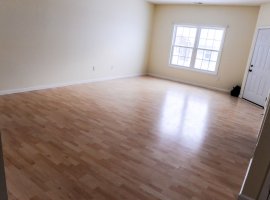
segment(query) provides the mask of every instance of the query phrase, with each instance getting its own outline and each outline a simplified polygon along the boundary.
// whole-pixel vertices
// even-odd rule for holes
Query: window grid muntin
[[[193,48],[187,47],[173,47],[172,55],[171,64],[176,65],[178,65],[186,67],[190,67],[191,60],[192,58]],[[186,50],[185,53],[183,54],[185,54],[183,57],[182,54],[180,52],[181,48]],[[175,50],[175,48],[179,48],[179,52],[178,54],[174,54]],[[183,64],[179,64],[180,58],[185,58],[182,60],[184,60]],[[177,57],[177,64],[176,64],[173,62],[176,57]],[[188,52],[187,50],[191,50],[190,55],[191,56],[186,55],[189,53]],[[189,62],[188,66],[187,64],[186,66],[186,62]]]
[[[204,49],[198,48],[197,50],[197,54],[195,59],[195,63],[194,67],[195,69],[207,71],[213,72],[217,71],[215,70],[216,68],[218,63],[220,51]],[[209,53],[210,51],[210,58],[205,58],[205,54]],[[201,63],[201,66],[199,67],[198,68],[197,64],[200,59]],[[202,57],[199,57],[199,52],[202,51],[203,53]],[[206,63],[206,62],[208,63],[207,66],[202,66],[202,63]],[[213,58],[214,56],[212,55],[216,53],[217,55],[216,54],[215,58]],[[214,65],[210,65],[214,63],[216,64]]]
[[[186,47],[194,48],[196,40],[197,30],[198,29],[194,27],[180,26],[176,26],[174,35],[175,33],[174,45],[178,45]],[[188,44],[184,45],[180,42],[179,44],[176,43],[178,38],[183,42],[186,38],[188,40],[187,42]],[[183,29],[180,34],[179,31],[180,33],[179,29]],[[192,44],[189,44],[190,42]],[[181,39],[182,37],[182,41]]]
[[[219,66],[220,62],[221,55],[224,43],[225,36],[226,32],[226,28],[224,27],[214,27],[208,26],[210,27],[199,26],[179,25],[175,25],[174,28],[173,39],[172,50],[175,46],[182,47],[181,45],[175,45],[175,41],[176,33],[178,27],[184,27],[193,28],[197,29],[196,33],[196,37],[195,44],[193,48],[192,57],[189,67],[175,64],[171,63],[172,57],[172,51],[171,49],[170,64],[177,67],[183,67],[187,69],[197,70],[202,71],[209,73],[214,73],[215,75],[218,71]],[[208,65],[207,69],[202,69],[202,67],[199,69],[195,67],[197,58],[198,51],[200,51],[201,50],[209,51],[213,52],[217,52],[218,53],[217,60],[215,65],[214,70],[209,69],[210,66]],[[213,40],[220,42],[219,47],[218,49],[213,47],[212,45],[212,49],[210,48],[199,48],[199,44],[201,39],[206,39],[203,37],[201,37],[202,33],[200,33],[204,30],[210,30],[215,32],[215,35],[217,32],[221,33],[221,37],[217,40]],[[212,60],[208,61],[211,62],[211,61]]]
[[[197,33],[198,29],[197,27],[187,26],[180,26],[176,25],[174,28],[173,38],[173,42],[171,51],[170,62],[171,65],[179,66],[183,66],[184,67],[189,68],[191,64],[194,52],[195,45],[197,41]],[[176,43],[177,37],[187,37],[189,41],[190,37],[191,38],[194,40],[190,43],[193,45],[184,45],[178,44]],[[184,49],[189,49],[191,50],[190,54],[191,52],[190,56],[187,56],[187,52],[186,50],[186,54],[184,57],[179,55],[177,55],[174,54],[175,48]],[[182,61],[182,64],[179,64],[179,61],[181,57],[184,58],[184,64]],[[174,62],[176,56],[178,56],[178,62],[176,63]],[[185,29],[186,30],[189,30],[189,33],[184,34]],[[181,33],[178,32],[179,29],[183,29]],[[191,35],[191,30],[196,33]]]

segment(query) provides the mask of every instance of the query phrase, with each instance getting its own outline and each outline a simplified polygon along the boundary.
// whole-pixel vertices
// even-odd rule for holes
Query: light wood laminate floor
[[[235,199],[239,191],[251,156],[254,149],[262,116],[263,110],[245,101],[231,97],[227,94],[168,81],[147,77],[141,77],[65,87],[61,88],[10,95],[0,97],[0,126],[3,136],[3,145],[8,191],[10,200],[139,200],[208,200],[215,199],[220,200]]]

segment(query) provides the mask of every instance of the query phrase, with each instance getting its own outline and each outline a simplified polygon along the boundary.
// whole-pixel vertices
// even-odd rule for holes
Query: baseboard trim
[[[209,86],[197,84],[185,81],[182,81],[176,78],[168,77],[169,76],[164,76],[152,73],[148,73],[148,77],[149,76],[162,79],[167,80],[168,80],[181,83],[184,84],[186,84],[194,86],[208,89],[222,92],[227,93],[231,92],[230,91],[230,90],[223,89]]]
[[[242,194],[239,194],[238,199],[239,200],[255,200],[255,199],[248,197]]]
[[[32,86],[34,87],[21,88],[8,90],[4,90],[0,91],[0,96],[11,94],[22,93],[34,91],[41,90],[56,88],[69,86],[74,85],[84,84],[89,83],[106,81],[120,79],[138,77],[148,75],[144,73],[140,73],[138,74],[132,74],[120,76],[109,77],[92,79],[84,80],[80,81],[76,81],[64,83],[54,84],[48,85]]]

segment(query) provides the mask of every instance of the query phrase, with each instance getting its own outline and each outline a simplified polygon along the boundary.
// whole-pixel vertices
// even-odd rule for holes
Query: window
[[[225,32],[225,28],[215,27],[199,27],[175,25],[174,30],[172,47],[170,59],[170,64],[174,66],[181,67],[213,73],[217,73],[223,43]]]

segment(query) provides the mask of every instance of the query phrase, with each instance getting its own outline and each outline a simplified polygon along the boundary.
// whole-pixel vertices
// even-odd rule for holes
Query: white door
[[[255,103],[261,106],[265,106],[265,102],[268,96],[270,89],[270,28],[260,29],[259,30],[251,63],[247,80],[243,96],[243,98]]]

